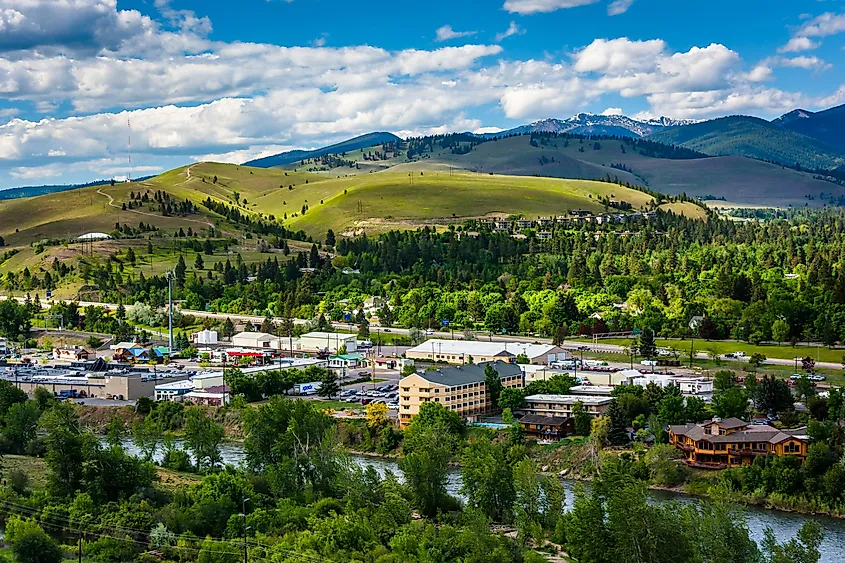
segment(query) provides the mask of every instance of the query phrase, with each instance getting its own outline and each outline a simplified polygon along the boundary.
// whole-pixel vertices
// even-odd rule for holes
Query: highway
[[[552,344],[551,338],[507,335],[491,333],[487,331],[470,331],[476,339],[480,341]],[[181,314],[204,318],[222,319],[229,318],[233,321],[261,324],[265,317],[192,310],[186,309],[180,309]],[[571,351],[576,351],[586,346],[591,352],[618,354],[627,356],[627,352],[624,346],[599,343],[595,344],[578,341],[563,342],[561,347]],[[370,326],[371,333],[379,331],[403,335],[409,335],[410,329],[392,327],[388,329],[376,326]],[[787,366],[793,366],[795,362],[794,358],[768,358],[764,364]],[[112,311],[118,308],[118,304],[78,301],[78,305],[82,308],[89,306],[99,306]],[[426,333],[426,337],[447,339],[452,337],[453,331],[435,331]],[[816,362],[815,366],[819,368],[836,369],[843,369],[842,364],[830,362]],[[350,330],[350,323],[334,322],[331,326],[337,330]],[[54,300],[45,298],[41,303],[43,308],[49,308]],[[708,353],[703,352],[696,352],[696,359],[709,359]],[[723,358],[727,361],[745,363],[745,358]],[[303,325],[310,321],[306,319],[294,319],[294,324]],[[463,338],[465,331],[460,331],[455,335],[459,338]],[[280,323],[283,319],[276,317],[272,321]],[[16,297],[17,302],[25,302],[24,298]],[[55,300],[57,302],[69,302],[72,300]],[[0,296],[0,300],[8,299],[8,296]],[[680,356],[689,358],[685,353]]]

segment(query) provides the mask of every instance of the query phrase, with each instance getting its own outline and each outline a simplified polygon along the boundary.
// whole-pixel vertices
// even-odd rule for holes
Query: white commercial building
[[[216,372],[209,372],[197,374],[191,378],[194,390],[201,390],[224,385],[224,376],[222,371],[218,371]]]
[[[357,337],[355,334],[341,333],[317,332],[311,332],[303,335],[299,338],[299,345],[301,350],[308,351],[326,351],[333,354],[337,354],[340,349],[345,346],[347,355],[356,352],[357,348]]]
[[[279,337],[267,333],[257,332],[242,332],[232,336],[232,345],[236,347],[267,349],[277,349],[279,346]]]
[[[501,361],[513,363],[519,355],[526,355],[530,364],[548,365],[553,362],[566,359],[566,353],[562,348],[549,344],[535,344],[519,342],[486,342],[478,341],[438,339],[431,339],[405,352],[406,357],[418,360],[441,361],[451,363],[464,364],[469,363],[471,358],[473,363]]]
[[[181,401],[184,395],[194,390],[194,383],[190,380],[183,380],[179,381],[171,382],[156,385],[154,397],[156,401]]]
[[[518,364],[523,373],[524,379],[524,384],[527,385],[535,381],[546,381],[557,375],[565,375],[571,372],[568,371],[551,368],[545,365],[527,364]]]

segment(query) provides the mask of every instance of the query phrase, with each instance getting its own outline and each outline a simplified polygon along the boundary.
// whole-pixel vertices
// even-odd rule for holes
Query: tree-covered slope
[[[373,132],[332,145],[313,150],[294,150],[254,160],[244,163],[245,166],[265,168],[280,166],[302,160],[333,154],[339,154],[385,143],[393,143],[402,140],[394,134],[385,132]]]
[[[762,119],[744,116],[731,116],[671,129],[649,136],[650,140],[682,146],[716,156],[741,156],[774,162],[789,166],[799,166],[805,169],[830,169],[845,164],[845,154],[839,149],[818,140],[775,125]]]
[[[784,115],[772,122],[776,126],[811,137],[835,147],[841,150],[845,150],[845,104],[819,112],[812,112],[804,110],[795,110]]]

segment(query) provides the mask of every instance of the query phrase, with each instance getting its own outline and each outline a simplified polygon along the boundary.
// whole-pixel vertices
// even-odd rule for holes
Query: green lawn
[[[713,349],[720,354],[739,352],[743,352],[749,356],[754,353],[760,353],[769,358],[774,358],[791,360],[797,357],[804,357],[809,356],[818,361],[824,362],[841,363],[845,353],[845,349],[831,349],[824,347],[810,347],[798,345],[794,347],[787,344],[783,345],[762,345],[756,346],[741,342],[708,341],[696,339],[694,345],[697,353],[707,352]],[[670,347],[680,351],[682,356],[688,353],[691,343],[690,339],[683,340],[679,339],[663,339],[657,338],[656,343],[658,347]],[[611,344],[623,346],[630,345],[636,339],[621,339],[605,339],[599,340],[599,344]],[[580,341],[588,339],[575,339]]]
[[[364,408],[359,404],[339,400],[317,399],[315,401],[322,409],[345,410],[361,410]]]

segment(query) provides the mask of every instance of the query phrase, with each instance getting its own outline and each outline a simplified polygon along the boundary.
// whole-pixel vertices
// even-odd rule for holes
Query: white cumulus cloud
[[[619,15],[625,13],[633,4],[635,0],[614,0],[608,7],[608,14],[612,16]]]
[[[515,21],[511,21],[508,28],[503,32],[496,34],[495,41],[498,43],[505,39],[514,35],[524,34],[525,32]]]
[[[539,13],[550,13],[561,9],[565,9],[594,4],[601,0],[506,0],[502,7],[509,12],[525,15]]]
[[[436,30],[436,36],[435,41],[440,42],[446,41],[454,39],[472,36],[478,33],[475,31],[461,31],[463,32],[456,31],[449,25],[444,25]]]

